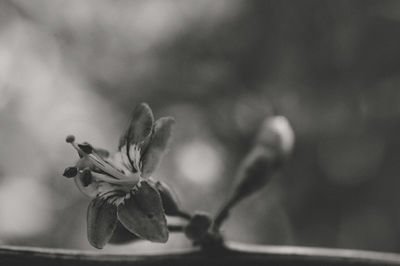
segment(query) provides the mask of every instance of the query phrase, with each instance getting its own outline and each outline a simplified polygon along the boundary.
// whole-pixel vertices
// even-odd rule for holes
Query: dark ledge
[[[187,265],[191,266],[204,265],[208,266],[219,265],[243,265],[247,266],[258,265],[272,265],[276,266],[283,265],[287,266],[294,265],[400,265],[400,255],[388,253],[339,249],[280,246],[261,246],[236,243],[227,243],[228,248],[220,250],[219,252],[207,252],[196,249],[191,249],[155,255],[119,255],[85,251],[23,247],[7,246],[0,246],[0,264],[9,266],[16,265],[77,265],[108,265],[112,266],[117,265]]]

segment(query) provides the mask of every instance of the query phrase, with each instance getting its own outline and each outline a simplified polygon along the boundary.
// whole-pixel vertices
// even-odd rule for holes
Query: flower
[[[130,232],[142,238],[155,242],[166,242],[168,238],[168,230],[161,196],[156,186],[157,182],[150,177],[159,164],[167,148],[174,122],[173,117],[163,117],[154,122],[153,112],[147,104],[143,103],[134,109],[128,127],[120,139],[118,151],[111,157],[109,152],[103,149],[95,148],[90,143],[76,143],[74,136],[70,135],[66,139],[77,151],[80,158],[76,165],[65,169],[64,176],[69,178],[74,177],[77,187],[86,195],[93,198],[88,208],[87,215],[87,229],[88,239],[91,245],[97,248],[102,248],[110,240],[116,227],[121,224]]]

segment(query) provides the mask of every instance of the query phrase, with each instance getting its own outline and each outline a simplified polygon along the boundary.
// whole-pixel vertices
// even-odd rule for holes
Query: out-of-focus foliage
[[[159,115],[169,114],[176,118],[177,126],[171,151],[154,176],[173,185],[186,209],[200,209],[215,212],[218,205],[230,191],[238,162],[251,147],[257,129],[266,116],[277,113],[286,116],[293,125],[296,135],[295,153],[281,177],[274,179],[268,188],[240,204],[224,228],[227,238],[254,243],[323,246],[391,251],[400,251],[399,175],[400,95],[400,3],[396,1],[272,1],[205,0],[98,1],[0,0],[0,239],[3,243],[72,248],[87,248],[84,215],[86,201],[61,175],[63,167],[73,154],[63,141],[69,132],[109,149],[117,145],[108,141],[120,135],[131,108],[141,101],[148,102]],[[166,246],[143,243],[123,249],[108,247],[119,252],[153,250],[177,247],[187,244],[180,236],[173,236]]]

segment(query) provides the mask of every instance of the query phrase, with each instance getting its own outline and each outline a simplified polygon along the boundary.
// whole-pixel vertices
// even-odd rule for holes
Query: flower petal
[[[110,204],[105,200],[98,198],[93,199],[88,207],[87,214],[87,236],[90,244],[95,248],[102,249],[104,246],[110,239],[116,227],[117,223],[117,209],[115,205]]]
[[[175,122],[174,118],[170,117],[164,117],[159,119],[155,122],[154,131],[151,141],[147,148],[147,149],[143,155],[142,162],[142,177],[146,178],[150,176],[155,170],[158,166],[161,160],[167,149],[172,132],[173,126]]]
[[[115,153],[111,159],[108,160],[115,166],[115,167],[119,169],[123,172],[126,173],[130,172],[130,168],[131,168],[129,160],[126,154],[126,149],[125,151],[126,146],[124,146],[121,151]]]
[[[166,219],[159,193],[150,183],[143,179],[138,185],[136,191],[131,192],[131,197],[125,200],[124,204],[121,204],[118,209],[118,217],[120,222],[131,232],[149,241],[165,243],[168,239],[168,231]]]
[[[141,153],[142,145],[144,144],[146,143],[147,146],[148,141],[148,140],[144,142],[140,145],[138,145],[134,144],[129,147],[128,159],[129,157],[130,162],[132,162],[131,164],[135,170],[139,170],[140,168],[141,157]],[[147,139],[150,139],[150,135],[149,138]]]
[[[142,103],[133,110],[131,118],[128,127],[126,131],[120,140],[119,149],[120,149],[125,145],[129,146],[133,144],[138,144],[142,142],[151,134],[154,121],[154,117],[151,109],[146,103]]]

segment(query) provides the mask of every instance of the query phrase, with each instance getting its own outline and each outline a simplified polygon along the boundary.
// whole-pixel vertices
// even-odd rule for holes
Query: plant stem
[[[192,216],[192,215],[185,211],[181,210],[179,210],[176,214],[176,216],[180,217],[186,220],[190,220]]]
[[[171,232],[183,232],[184,230],[184,226],[182,225],[168,225],[168,230]]]
[[[236,204],[239,199],[240,198],[234,197],[233,197],[229,199],[231,200],[226,201],[222,206],[215,217],[212,227],[212,232],[217,233],[218,233],[220,228],[222,224],[226,219],[229,215],[230,209]]]

